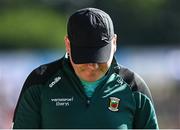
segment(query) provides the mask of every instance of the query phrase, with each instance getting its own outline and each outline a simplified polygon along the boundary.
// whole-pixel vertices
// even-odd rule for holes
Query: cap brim
[[[111,44],[107,44],[106,46],[86,47],[75,46],[71,45],[71,56],[74,63],[77,64],[94,63],[105,63],[109,60],[111,53]]]

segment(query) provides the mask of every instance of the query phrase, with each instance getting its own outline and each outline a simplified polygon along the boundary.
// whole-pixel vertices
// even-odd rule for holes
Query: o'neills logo
[[[61,77],[57,76],[59,77],[55,77],[53,83],[52,81],[49,85],[50,88],[54,86],[55,84],[61,80]]]
[[[108,108],[110,109],[108,110],[114,111],[118,111],[119,109],[118,110],[119,104],[120,99],[115,97],[110,97],[110,103]]]

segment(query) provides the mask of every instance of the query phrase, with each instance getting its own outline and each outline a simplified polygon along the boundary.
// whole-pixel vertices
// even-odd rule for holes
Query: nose
[[[90,63],[86,65],[89,67],[87,68],[90,68],[92,70],[96,70],[98,68],[98,64],[96,63]]]

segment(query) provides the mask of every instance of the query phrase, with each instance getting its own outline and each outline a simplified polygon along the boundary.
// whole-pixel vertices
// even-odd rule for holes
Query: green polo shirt
[[[46,129],[51,128],[62,128],[89,129],[93,128],[110,129],[130,129],[134,128],[153,129],[158,129],[158,125],[156,116],[149,91],[149,90],[143,80],[133,72],[128,69],[118,65],[114,59],[109,71],[103,81],[98,84],[91,98],[88,98],[84,90],[83,85],[79,79],[74,72],[70,63],[67,58],[63,57],[63,58],[59,60],[49,64],[43,65],[34,70],[28,77],[22,89],[15,111],[13,120],[14,124],[13,128],[24,128],[22,129],[31,128],[42,128]]]

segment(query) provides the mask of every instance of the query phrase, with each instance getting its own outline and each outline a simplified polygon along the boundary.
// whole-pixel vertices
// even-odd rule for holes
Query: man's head
[[[110,66],[113,58],[113,56],[116,50],[116,34],[114,34],[114,30],[112,21],[109,15],[103,11],[98,9],[92,8],[86,8],[77,11],[73,14],[70,17],[68,22],[67,29],[68,36],[65,37],[66,49],[70,57],[70,60],[73,67],[77,75],[82,79],[89,81],[94,81],[100,78],[106,73]],[[85,75],[87,76],[82,76]],[[86,77],[88,78],[83,78]]]

